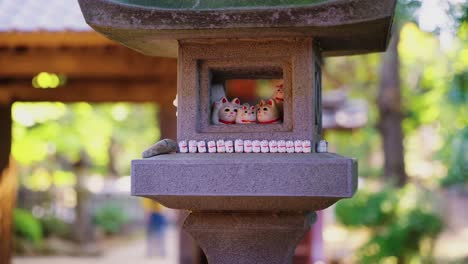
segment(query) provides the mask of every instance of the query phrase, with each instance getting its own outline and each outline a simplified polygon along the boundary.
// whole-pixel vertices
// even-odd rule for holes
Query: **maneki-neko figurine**
[[[236,118],[236,124],[253,124],[257,123],[257,119],[256,108],[255,106],[251,106],[247,103],[245,104],[243,104],[241,108],[238,110]]]
[[[257,107],[257,123],[262,124],[276,124],[281,122],[280,111],[277,104],[276,104],[275,100],[271,99],[270,99],[266,102],[262,100],[261,100],[260,104]]]
[[[266,100],[260,98],[258,104],[250,106],[249,102],[241,105],[240,99],[236,97],[230,101],[226,98],[224,89],[222,85],[216,84],[216,90],[219,94],[221,88],[222,89],[221,93],[225,96],[213,103],[211,115],[212,117],[212,124],[217,125],[249,124],[277,124],[283,122],[283,111],[284,91],[283,84],[279,84],[275,85],[270,98]],[[252,101],[257,101],[255,97],[254,99],[248,98]]]
[[[222,99],[214,103],[213,107],[212,116],[212,120],[213,124],[236,124],[236,118],[239,106],[240,106],[240,102],[238,98],[233,99],[230,103],[224,96]]]

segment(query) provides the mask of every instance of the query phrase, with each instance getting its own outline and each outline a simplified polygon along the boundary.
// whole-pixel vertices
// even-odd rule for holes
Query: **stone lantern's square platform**
[[[357,162],[352,159],[329,153],[298,153],[290,154],[268,153],[248,153],[216,154],[200,153],[198,154],[176,154],[164,155],[146,159],[133,160],[132,165],[132,195],[141,196],[152,198],[171,208],[197,211],[208,210],[272,211],[307,211],[324,209],[340,199],[352,197],[357,186]]]

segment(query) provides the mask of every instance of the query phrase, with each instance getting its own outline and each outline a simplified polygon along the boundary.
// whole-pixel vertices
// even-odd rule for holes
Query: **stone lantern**
[[[348,55],[384,51],[389,40],[396,0],[329,0],[290,1],[262,0],[254,1],[232,0],[188,0],[184,1],[140,0],[79,0],[85,18],[89,25],[109,38],[149,56],[178,57],[178,141],[211,142],[223,141],[228,142],[258,140],[271,142],[290,141],[310,142],[311,150],[306,153],[244,153],[249,151],[230,151],[236,153],[173,153],[132,161],[132,195],[151,198],[171,208],[190,210],[190,214],[185,221],[183,228],[192,235],[204,251],[210,263],[290,263],[296,245],[310,227],[317,211],[328,207],[340,199],[352,197],[357,187],[357,161],[333,153],[316,153],[315,148],[322,136],[321,117],[321,68],[323,56]],[[238,116],[242,110],[241,94],[255,109],[257,116],[253,123],[222,122],[222,115],[215,111],[237,111]],[[231,89],[240,80],[253,80],[266,86],[282,88],[281,102],[268,98],[259,87]],[[273,105],[278,108],[274,122],[262,122],[260,112]],[[216,110],[216,103],[226,104]]]

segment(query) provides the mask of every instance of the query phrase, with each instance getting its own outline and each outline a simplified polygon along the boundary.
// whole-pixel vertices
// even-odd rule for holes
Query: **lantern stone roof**
[[[167,56],[177,56],[177,41],[187,39],[281,37],[295,37],[314,36],[325,56],[358,54],[385,50],[389,40],[396,0],[294,0],[290,1],[280,0],[170,0],[78,0],[87,23],[97,31],[129,47],[148,55]]]

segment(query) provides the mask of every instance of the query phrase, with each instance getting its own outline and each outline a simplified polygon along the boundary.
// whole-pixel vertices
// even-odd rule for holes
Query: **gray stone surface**
[[[153,157],[159,155],[163,154],[174,153],[176,152],[178,148],[178,144],[174,140],[168,139],[164,139],[159,141],[142,152],[142,157],[145,158]]]
[[[205,253],[210,264],[282,264],[291,263],[296,245],[308,230],[315,219],[315,213],[292,213],[286,214],[276,213],[243,213],[239,212],[235,213],[230,212],[220,213],[204,213],[192,212],[186,219],[184,225],[184,229],[191,234],[201,247]]]
[[[114,0],[112,1],[133,5],[139,5],[149,7],[165,8],[174,9],[198,9],[202,10],[205,9],[228,8],[238,7],[243,8],[261,7],[278,6],[286,6],[297,5],[301,6],[306,5],[315,4],[328,1],[334,1],[332,0]]]
[[[357,186],[357,162],[352,159],[329,153],[296,153],[292,154],[266,153],[259,154],[249,153],[215,154],[200,153],[198,154],[175,154],[163,155],[152,158],[132,161],[132,195],[148,197],[156,200],[171,208],[195,210],[285,211],[303,211],[320,210],[325,208],[342,198],[350,198],[354,193]]]
[[[184,8],[176,9],[160,8],[157,4],[144,6],[140,5],[132,5],[110,0],[78,0],[87,23],[97,31],[127,46],[146,54],[156,56],[177,56],[177,40],[199,38],[248,38],[297,37],[312,36],[319,42],[325,56],[330,55],[337,55],[354,54],[385,50],[389,37],[396,0],[384,0],[380,1],[370,0],[343,0],[329,1],[312,5],[277,6],[244,8],[196,9]]]

